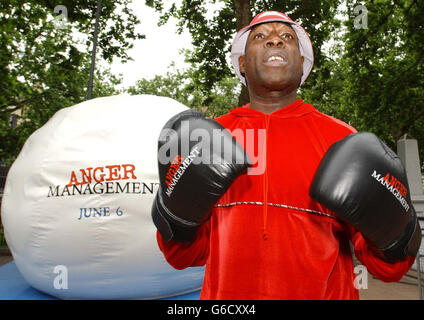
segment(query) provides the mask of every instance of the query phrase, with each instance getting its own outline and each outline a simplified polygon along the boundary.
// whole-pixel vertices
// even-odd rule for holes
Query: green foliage
[[[424,74],[423,70],[424,52],[422,44],[424,40],[424,3],[420,1],[378,1],[366,3],[368,14],[368,27],[363,29],[355,28],[353,8],[361,3],[359,1],[350,3],[345,14],[349,18],[343,23],[347,31],[340,38],[334,49],[338,54],[333,62],[328,60],[330,75],[321,74],[319,80],[309,92],[304,92],[307,97],[320,106],[321,110],[344,120],[359,130],[373,132],[386,142],[392,149],[396,151],[396,142],[404,133],[418,140],[421,152],[420,157],[424,164]]]
[[[14,160],[22,146],[30,134],[40,127],[59,109],[76,104],[86,99],[91,48],[91,42],[83,38],[91,39],[94,28],[94,15],[97,1],[62,1],[61,4],[67,6],[68,20],[63,29],[56,25],[54,9],[57,4],[50,1],[30,1],[8,0],[0,3],[0,160],[9,164]],[[128,8],[129,0],[108,1],[103,1],[102,13],[100,22],[99,53],[104,60],[111,62],[115,56],[123,61],[128,60],[127,50],[133,46],[133,40],[144,37],[133,30],[139,22]],[[106,70],[97,69],[96,79],[93,96],[109,95],[117,92],[116,86],[121,80]],[[24,115],[20,118],[18,127],[11,129],[9,124],[10,114],[15,110],[23,110]]]
[[[136,85],[127,89],[128,93],[133,94],[150,94],[169,97],[178,101],[190,108],[200,110],[204,112],[209,116],[213,118],[226,113],[237,105],[237,100],[240,89],[239,81],[233,77],[227,77],[219,80],[207,94],[197,87],[194,80],[195,72],[191,69],[185,71],[175,70],[169,71],[165,76],[157,75],[152,80],[144,79],[137,81]]]
[[[0,225],[0,248],[7,248],[7,245],[4,233],[4,230],[2,225]]]

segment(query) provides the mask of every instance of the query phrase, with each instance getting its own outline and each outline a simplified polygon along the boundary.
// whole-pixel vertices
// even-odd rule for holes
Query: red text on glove
[[[172,161],[169,168],[165,178],[165,182],[167,185],[169,187],[173,180],[174,176],[181,164],[182,159],[180,155],[177,154]]]
[[[388,173],[387,173],[385,177],[384,176],[383,181],[385,181],[394,188],[405,198],[406,198],[407,194],[407,190],[405,186],[393,176]]]

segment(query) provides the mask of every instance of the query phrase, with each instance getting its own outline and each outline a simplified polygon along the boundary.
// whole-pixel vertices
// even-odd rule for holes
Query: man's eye
[[[254,39],[260,39],[264,38],[264,34],[260,33],[256,33],[258,34],[255,34]]]
[[[282,38],[286,40],[293,40],[294,38],[292,34],[288,33],[284,33],[283,35],[282,33]]]

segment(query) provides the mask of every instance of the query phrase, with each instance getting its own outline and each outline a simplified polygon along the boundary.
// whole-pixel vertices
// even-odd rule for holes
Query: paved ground
[[[359,292],[361,300],[419,300],[419,295],[417,279],[417,272],[410,270],[398,283],[385,283],[375,278],[368,273],[367,276],[367,289],[360,289]],[[0,255],[0,266],[13,260],[12,256],[6,255]],[[424,273],[421,274],[422,280],[422,288],[424,292]]]
[[[14,259],[10,256],[6,255],[0,255],[0,266],[9,262],[13,260]]]
[[[417,272],[410,270],[399,282],[393,283],[385,283],[379,280],[368,274],[368,289],[359,289],[360,299],[363,300],[418,300],[419,296],[417,276]],[[422,291],[424,286],[424,276],[421,274],[422,282]]]

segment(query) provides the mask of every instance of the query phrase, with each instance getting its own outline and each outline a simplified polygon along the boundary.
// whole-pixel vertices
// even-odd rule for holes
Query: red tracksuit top
[[[172,240],[166,243],[157,232],[157,239],[159,247],[169,264],[177,269],[206,265],[200,299],[359,299],[358,291],[354,286],[354,269],[349,241],[353,244],[354,252],[358,260],[367,268],[368,272],[384,281],[398,281],[410,268],[415,258],[408,258],[394,264],[386,263],[372,254],[360,233],[352,226],[341,221],[336,214],[310,198],[309,189],[312,179],[321,159],[332,144],[356,130],[343,122],[319,112],[311,105],[299,100],[268,115],[245,106],[233,109],[227,114],[215,119],[232,133],[253,159],[266,155],[262,160],[265,169],[262,174],[244,174],[238,177],[213,208],[211,218],[199,229],[193,242],[189,244],[182,244]],[[255,134],[255,150],[246,145],[248,129]],[[266,145],[259,144],[259,129],[265,129]],[[245,135],[235,134],[238,127]]]

